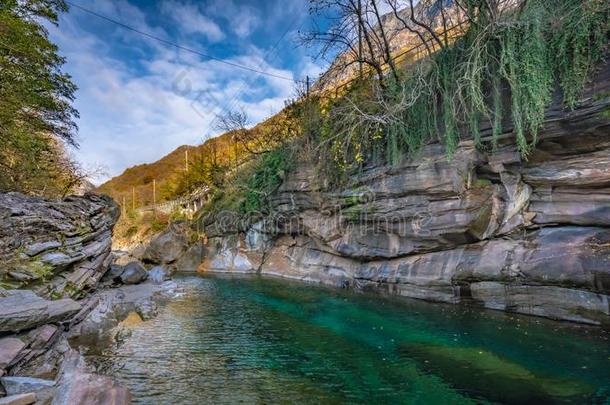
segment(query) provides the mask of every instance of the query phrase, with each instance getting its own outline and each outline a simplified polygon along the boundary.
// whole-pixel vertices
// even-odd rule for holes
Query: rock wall
[[[108,197],[90,194],[80,197],[73,196],[60,201],[51,201],[10,193],[0,195],[0,308],[0,404],[55,404],[128,405],[131,401],[128,390],[109,377],[96,374],[85,362],[80,352],[99,350],[118,343],[125,319],[133,315],[139,319],[150,319],[156,315],[157,303],[177,296],[177,284],[165,280],[167,275],[161,267],[149,271],[133,258],[122,265],[114,262],[125,258],[111,252],[112,232],[119,213],[117,205]],[[178,232],[173,232],[171,238],[161,234],[150,251],[169,263],[187,256],[183,252],[186,239]]]
[[[433,144],[425,148],[420,156],[395,167],[369,167],[353,178],[342,190],[322,191],[314,171],[306,162],[289,176],[272,199],[273,214],[242,233],[233,230],[230,216],[217,218],[205,228],[209,237],[206,258],[200,268],[204,271],[254,272],[345,287],[379,290],[403,296],[451,303],[470,302],[490,308],[566,320],[597,324],[610,324],[610,67],[606,64],[598,71],[576,110],[566,111],[557,102],[549,109],[536,151],[526,160],[521,158],[508,131],[494,152],[483,152],[470,141],[463,141],[452,159],[448,161],[441,145]]]
[[[112,230],[119,216],[118,206],[108,197],[91,194],[83,196],[71,196],[59,201],[51,201],[15,193],[0,194],[0,260],[3,264],[0,268],[0,288],[27,288],[35,290],[39,295],[49,298],[71,297],[76,298],[82,296],[85,291],[94,287],[106,271],[111,260]]]

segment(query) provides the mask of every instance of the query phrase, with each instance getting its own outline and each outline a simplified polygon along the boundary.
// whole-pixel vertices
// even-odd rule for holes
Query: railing
[[[192,214],[198,210],[203,204],[207,198],[208,188],[206,187],[195,192],[187,196],[181,197],[170,201],[166,201],[161,203],[153,204],[137,208],[135,211],[140,214],[147,212],[160,212],[168,215],[174,212],[179,211]]]

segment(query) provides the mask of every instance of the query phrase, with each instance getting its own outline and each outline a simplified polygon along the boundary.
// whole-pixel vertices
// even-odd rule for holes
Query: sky
[[[87,13],[73,6],[69,12],[61,15],[58,27],[49,27],[51,40],[58,45],[60,54],[68,59],[63,70],[70,74],[78,88],[75,105],[80,114],[78,139],[80,147],[72,153],[88,171],[101,166],[106,173],[92,180],[97,184],[121,173],[129,166],[156,161],[182,144],[196,145],[219,132],[213,122],[217,114],[230,109],[243,108],[254,124],[282,109],[285,100],[295,96],[294,81],[260,75],[166,45]],[[152,35],[214,57],[294,80],[318,76],[321,72],[321,64],[310,57],[312,51],[298,45],[298,31],[307,28],[309,21],[307,2],[302,0],[70,0],[74,3]]]

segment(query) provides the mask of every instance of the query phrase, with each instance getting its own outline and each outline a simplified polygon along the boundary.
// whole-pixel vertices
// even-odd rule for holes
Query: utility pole
[[[309,98],[310,92],[310,78],[307,74],[306,79],[306,92],[307,98]]]
[[[185,151],[185,172],[188,172],[188,147]]]
[[[157,180],[153,179],[153,211],[155,214],[156,217],[156,181]]]

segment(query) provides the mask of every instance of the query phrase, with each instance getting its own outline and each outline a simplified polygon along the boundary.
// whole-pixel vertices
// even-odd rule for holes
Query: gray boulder
[[[71,299],[64,299],[52,301],[46,300],[38,296],[34,292],[27,290],[8,290],[5,297],[0,297],[0,332],[15,332],[30,329],[45,324],[62,321],[77,313],[81,308],[80,304]]]
[[[119,279],[119,278],[125,269],[125,265],[121,265],[116,263],[111,265],[108,271],[104,276],[102,280],[103,282],[112,281]]]
[[[45,390],[55,386],[55,382],[53,381],[27,377],[0,377],[0,382],[8,395],[16,395]]]
[[[123,271],[119,277],[120,282],[124,284],[138,284],[146,280],[148,276],[148,274],[146,270],[141,263],[137,262],[131,262],[125,266]]]
[[[196,243],[191,245],[177,261],[176,264],[176,268],[178,272],[183,272],[192,273],[197,272],[199,266],[204,259],[204,246],[200,243]]]
[[[172,225],[158,235],[153,238],[143,254],[143,261],[158,264],[167,264],[175,262],[183,253],[188,245],[188,240],[185,227],[181,225]]]

